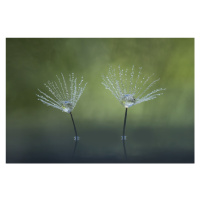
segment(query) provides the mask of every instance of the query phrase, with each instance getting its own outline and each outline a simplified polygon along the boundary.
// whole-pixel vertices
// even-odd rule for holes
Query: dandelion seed
[[[159,79],[152,81],[150,81],[154,74],[146,78],[142,76],[142,71],[141,73],[142,68],[139,68],[139,72],[138,73],[134,73],[134,67],[133,65],[129,78],[128,76],[128,72],[127,68],[124,74],[124,70],[119,67],[118,68],[119,73],[117,74],[115,73],[115,69],[111,67],[109,68],[109,72],[107,76],[103,76],[103,80],[102,84],[104,85],[106,89],[110,90],[111,92],[124,107],[127,108],[140,103],[151,100],[156,98],[163,93],[158,93],[161,91],[166,90],[162,88],[158,89],[157,89],[147,94],[146,94],[151,88],[155,83],[159,81]]]
[[[62,78],[62,82],[58,76],[56,76],[58,80],[59,84],[58,84],[55,82],[48,81],[47,84],[43,84],[46,86],[50,93],[52,97],[51,97],[45,93],[38,89],[38,90],[40,93],[40,95],[36,94],[38,96],[38,100],[39,100],[48,106],[50,106],[58,109],[64,112],[71,113],[72,111],[75,107],[77,103],[85,88],[87,83],[86,84],[82,86],[83,78],[82,76],[78,89],[77,86],[77,79],[75,78],[73,73],[69,75],[69,80],[70,88],[67,88],[67,85],[64,77],[62,73],[61,74]]]
[[[139,68],[138,74],[134,72],[134,65],[130,73],[128,73],[128,69],[126,69],[124,74],[124,72],[122,68],[121,70],[119,65],[118,69],[118,75],[116,72],[115,68],[109,67],[109,71],[107,76],[102,76],[103,80],[102,84],[104,85],[106,89],[110,90],[110,91],[125,108],[124,126],[123,129],[123,136],[121,136],[123,142],[125,157],[127,158],[125,146],[125,141],[126,137],[125,134],[125,130],[127,114],[127,109],[132,106],[140,103],[154,99],[163,94],[164,93],[159,93],[164,90],[166,90],[162,88],[154,90],[150,92],[149,92],[153,85],[157,83],[160,79],[152,80],[153,74],[150,77],[142,76],[142,68]]]
[[[70,74],[69,77],[69,83],[70,87],[68,88],[64,77],[62,73],[61,74],[62,79],[60,79],[57,75],[58,83],[49,81],[48,80],[47,84],[44,84],[47,89],[48,89],[51,96],[50,96],[38,89],[40,93],[40,95],[36,94],[38,98],[38,100],[47,105],[58,109],[62,111],[63,112],[69,113],[71,116],[74,127],[76,140],[80,139],[77,135],[75,124],[73,119],[72,112],[81,96],[85,88],[87,83],[83,84],[82,86],[83,78],[82,76],[78,89],[77,86],[77,78],[74,78],[74,73]]]

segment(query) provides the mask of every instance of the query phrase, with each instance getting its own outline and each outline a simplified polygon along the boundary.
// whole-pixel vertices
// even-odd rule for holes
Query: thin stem
[[[72,156],[72,160],[74,160],[76,148],[77,148],[77,140],[75,140],[74,150]]]
[[[77,133],[75,124],[73,118],[71,111],[70,113],[73,124],[75,133],[76,141],[78,138],[77,137]]]
[[[127,112],[128,108],[126,108],[125,111],[124,123],[123,130],[123,140],[125,135],[126,119],[127,117]]]
[[[72,161],[74,159],[75,153],[77,146],[77,144],[78,138],[75,124],[71,111],[70,113],[73,124],[75,133],[75,141],[74,150],[72,156]]]
[[[125,140],[123,140],[123,145],[125,158],[127,161],[127,155],[126,151]]]
[[[124,123],[123,130],[123,137],[122,138],[123,142],[124,154],[127,161],[126,147],[125,144],[125,130],[126,124],[127,112],[128,108],[126,108],[125,111]]]

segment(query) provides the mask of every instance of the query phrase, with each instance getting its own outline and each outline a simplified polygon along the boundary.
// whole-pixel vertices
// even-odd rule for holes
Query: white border
[[[199,33],[199,13],[197,1],[184,2],[182,1],[137,1],[137,3],[133,1],[77,1],[36,1],[32,2],[28,1],[5,1],[0,3],[1,10],[0,14],[1,26],[1,38],[0,42],[1,46],[1,94],[5,94],[5,38],[8,37],[195,37],[195,90],[195,101],[196,99],[195,110],[196,125],[195,132],[195,148],[196,164],[170,164],[164,165],[144,164],[124,165],[120,164],[116,165],[91,164],[75,165],[58,165],[54,164],[50,165],[37,165],[5,164],[5,96],[1,100],[1,125],[2,129],[0,139],[1,158],[0,162],[1,192],[1,199],[83,199],[155,199],[200,199],[200,194],[197,185],[200,185],[199,168],[199,127],[197,123],[199,119],[199,91],[197,86],[199,86],[199,46],[200,42]]]

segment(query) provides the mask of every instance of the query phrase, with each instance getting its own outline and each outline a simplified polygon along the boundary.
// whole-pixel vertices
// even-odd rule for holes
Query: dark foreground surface
[[[76,144],[73,138],[74,134],[73,129],[67,132],[66,130],[61,128],[59,132],[57,128],[49,130],[43,130],[40,128],[29,130],[7,128],[6,143],[6,163],[194,163],[194,132],[193,128],[177,129],[178,128],[169,129],[163,128],[155,129],[141,128],[127,131],[127,139],[125,143],[126,145],[127,159],[125,159],[124,152],[123,143],[121,140],[120,130],[114,130],[104,129],[100,127],[94,127],[92,128],[88,128],[88,132],[82,130],[79,141]]]

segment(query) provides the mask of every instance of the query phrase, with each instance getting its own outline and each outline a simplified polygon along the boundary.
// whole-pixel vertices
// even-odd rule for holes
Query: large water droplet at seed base
[[[63,111],[69,113],[73,110],[73,106],[71,102],[67,101],[63,101],[62,104]]]
[[[126,94],[121,98],[121,102],[123,106],[124,105],[127,109],[128,108],[134,105],[136,101],[135,97],[131,94]]]

